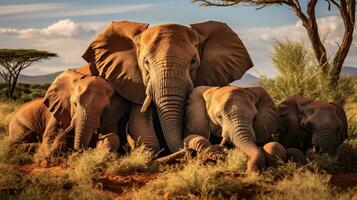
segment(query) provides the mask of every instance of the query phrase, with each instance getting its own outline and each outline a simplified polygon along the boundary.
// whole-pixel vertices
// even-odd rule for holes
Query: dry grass
[[[18,103],[14,101],[0,101],[0,137],[2,134],[5,135],[7,133],[8,125],[13,115],[20,106],[21,104]]]
[[[216,179],[218,175],[218,169],[210,166],[204,166],[201,162],[197,160],[193,160],[183,167],[183,169],[178,171],[173,171],[169,173],[166,173],[155,180],[151,182],[144,188],[134,192],[133,199],[139,200],[146,199],[162,199],[163,194],[166,198],[184,199],[188,199],[192,197],[202,198],[203,199],[208,198],[211,193],[217,188]]]
[[[153,156],[151,152],[146,150],[144,146],[139,146],[139,147],[135,149],[129,154],[128,154],[121,158],[116,160],[115,161],[108,164],[108,168],[107,172],[113,174],[121,175],[124,174],[130,174],[138,172],[153,172],[158,171],[158,167],[150,164],[152,160]]]

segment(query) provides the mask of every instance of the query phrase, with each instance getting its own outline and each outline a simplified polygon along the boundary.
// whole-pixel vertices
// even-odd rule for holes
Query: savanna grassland
[[[171,165],[159,166],[151,162],[152,155],[142,147],[138,148],[120,156],[109,152],[103,149],[90,149],[77,153],[70,153],[59,158],[49,165],[36,161],[36,154],[32,156],[23,151],[9,151],[6,135],[8,122],[13,114],[25,100],[20,98],[16,101],[1,100],[0,105],[0,143],[0,199],[136,199],[140,200],[161,199],[312,199],[357,199],[357,159],[351,168],[347,169],[337,164],[334,158],[324,155],[302,166],[289,162],[280,164],[269,168],[259,173],[245,173],[247,158],[240,150],[227,150],[228,155],[226,160],[215,165],[209,164],[204,164],[199,160],[189,157],[184,158],[179,162]],[[278,62],[285,60],[291,61],[288,51],[292,57],[307,50],[296,44],[292,43],[283,45],[281,52],[273,55],[276,60],[275,66],[290,66],[290,70],[283,70],[274,80],[263,78],[264,85],[277,103],[286,96],[296,93],[302,93],[313,98],[328,100],[334,99],[343,100],[349,121],[349,134],[348,141],[353,147],[357,157],[357,100],[356,93],[357,77],[343,77],[339,86],[332,91],[327,89],[325,83],[319,79],[319,73],[308,60],[295,60],[296,63]],[[25,96],[42,96],[38,86],[29,86]],[[308,66],[300,71],[296,71],[296,66]],[[306,56],[300,59],[310,59]],[[297,79],[302,75],[304,79]]]

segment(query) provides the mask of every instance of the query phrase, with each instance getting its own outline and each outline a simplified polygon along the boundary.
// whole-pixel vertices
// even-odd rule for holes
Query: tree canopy
[[[8,98],[14,98],[13,94],[16,86],[19,75],[22,70],[27,68],[31,66],[35,62],[37,62],[52,57],[56,57],[58,54],[46,51],[42,51],[33,49],[0,49],[0,75],[5,81],[8,85]]]
[[[356,7],[355,9],[356,0],[325,0],[328,4],[328,10],[331,10],[332,5],[336,7],[342,18],[344,26],[344,32],[342,40],[338,44],[338,49],[333,58],[331,64],[327,55],[326,49],[320,37],[315,12],[315,8],[317,4],[318,0],[307,0],[307,9],[302,9],[301,4],[299,0],[192,0],[192,2],[201,2],[201,5],[206,6],[231,6],[243,4],[256,6],[259,9],[269,6],[274,5],[288,6],[295,12],[296,16],[300,19],[308,34],[315,56],[318,61],[323,73],[327,74],[329,72],[331,83],[333,85],[337,85],[344,61],[347,56],[352,43],[354,27],[355,27],[355,19]]]

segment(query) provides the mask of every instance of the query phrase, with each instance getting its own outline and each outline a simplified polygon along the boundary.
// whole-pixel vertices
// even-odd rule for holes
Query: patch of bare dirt
[[[101,177],[98,181],[100,185],[101,188],[105,191],[109,191],[115,193],[119,195],[132,190],[133,188],[137,188],[142,187],[147,183],[155,179],[159,176],[159,173],[136,173],[138,174],[128,175],[105,175]]]

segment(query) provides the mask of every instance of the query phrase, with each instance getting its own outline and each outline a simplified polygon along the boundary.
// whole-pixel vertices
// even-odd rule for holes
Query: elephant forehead
[[[247,94],[244,89],[245,88],[242,88],[234,86],[224,86],[226,87],[222,87],[217,90],[214,96],[214,100],[215,99],[219,102],[227,102],[228,100],[232,100],[238,97],[246,97],[247,95]]]
[[[87,77],[78,81],[77,85],[81,85],[86,88],[90,88],[104,90],[110,91],[114,92],[114,90],[109,82],[108,82],[104,79],[100,77],[94,76],[90,76],[92,77]]]
[[[193,40],[198,42],[198,35],[190,28],[189,27],[177,24],[162,24],[150,28],[146,30],[142,33],[141,40],[144,43],[148,43],[164,39],[165,38],[177,39],[186,40]]]

